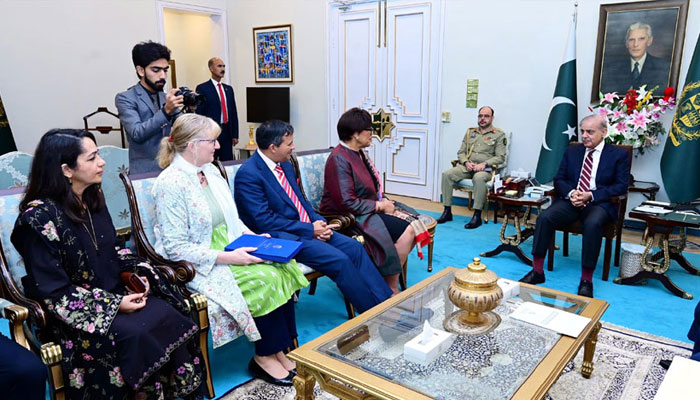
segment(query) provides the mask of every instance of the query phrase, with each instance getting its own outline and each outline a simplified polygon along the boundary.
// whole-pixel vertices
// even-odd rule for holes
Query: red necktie
[[[582,168],[578,185],[578,189],[583,192],[589,191],[590,187],[590,181],[592,172],[593,164],[593,156],[594,150],[590,150],[587,154]]]
[[[280,165],[275,166],[275,171],[278,175],[284,190],[289,197],[296,208],[300,216],[300,220],[303,222],[310,223],[310,219],[307,213],[303,207],[288,181]]]
[[[222,84],[218,82],[218,88],[220,97],[222,113],[223,117],[223,122],[224,124],[228,122],[227,109],[226,104],[225,95],[222,89]]]

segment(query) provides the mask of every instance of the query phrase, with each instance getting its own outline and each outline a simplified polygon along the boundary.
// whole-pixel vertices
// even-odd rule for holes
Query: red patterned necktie
[[[280,165],[275,166],[275,171],[278,175],[284,190],[289,197],[299,213],[300,219],[303,222],[310,223],[310,219],[306,211],[299,200],[288,181]]]
[[[223,124],[228,123],[228,120],[226,102],[225,95],[222,88],[222,84],[218,82],[218,88],[220,97],[222,113],[223,117]]]
[[[593,163],[593,156],[594,150],[590,150],[587,154],[581,171],[580,178],[578,184],[578,190],[584,192],[588,192],[590,188],[590,181],[592,173]]]

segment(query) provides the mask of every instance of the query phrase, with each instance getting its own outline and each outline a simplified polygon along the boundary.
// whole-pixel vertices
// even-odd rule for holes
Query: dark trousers
[[[228,161],[233,160],[233,140],[231,123],[229,122],[224,124],[220,124],[221,129],[221,133],[218,138],[218,141],[220,145],[220,149],[216,150],[214,155],[215,159],[219,159],[221,161]]]
[[[269,313],[265,315],[253,318],[256,325],[261,336],[261,340],[255,341],[255,354],[259,356],[267,356],[275,354],[291,346],[293,338],[297,337],[294,303],[291,298],[288,302]]]
[[[583,226],[582,239],[582,267],[588,269],[595,269],[600,251],[604,225],[612,220],[609,214],[600,205],[590,204],[583,208],[574,207],[569,200],[557,199],[548,209],[544,210],[537,220],[534,236],[532,255],[538,257],[544,257],[556,231],[565,227],[580,219]]]
[[[364,248],[357,240],[335,232],[327,242],[316,239],[302,239],[303,245],[295,259],[324,274],[334,281],[342,293],[360,313],[369,309],[390,297],[392,292],[371,260]]]
[[[46,391],[47,369],[37,356],[8,338],[0,335],[0,397],[7,400],[41,400],[45,399]]]
[[[694,314],[694,320],[689,331],[687,336],[690,340],[694,342],[694,345],[692,353],[691,359],[698,361],[700,361],[700,301],[696,306]]]

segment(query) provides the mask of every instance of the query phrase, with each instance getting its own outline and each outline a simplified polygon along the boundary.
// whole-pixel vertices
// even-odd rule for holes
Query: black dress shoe
[[[453,220],[453,215],[452,217],[451,209],[445,209],[439,218],[437,219],[437,223],[440,224]]]
[[[672,362],[672,360],[667,359],[663,359],[659,361],[659,365],[666,370],[668,370]]]
[[[593,286],[592,282],[584,281],[586,280],[581,280],[578,289],[578,295],[587,297],[592,298],[593,298]]]
[[[474,217],[463,227],[466,229],[474,229],[482,225],[482,219],[479,217]]]
[[[292,386],[292,383],[294,376],[291,372],[285,377],[280,379],[275,378],[270,375],[252,358],[248,365],[248,369],[251,374],[255,378],[261,379],[271,384],[281,386]]]
[[[540,284],[545,282],[545,275],[543,272],[542,274],[538,273],[533,269],[527,274],[522,278],[519,281],[521,282],[535,285],[536,284]]]

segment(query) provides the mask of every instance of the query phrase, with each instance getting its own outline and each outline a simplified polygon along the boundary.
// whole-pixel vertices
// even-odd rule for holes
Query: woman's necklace
[[[205,176],[203,172],[201,170],[198,174],[199,180],[201,185],[204,185],[207,181]]]
[[[85,207],[86,210],[89,218],[91,230],[92,230],[92,236],[90,230],[88,230],[87,225],[83,222],[82,224],[87,232],[93,244],[96,251],[97,252],[99,252],[99,249],[93,222],[90,211],[88,207]]]

